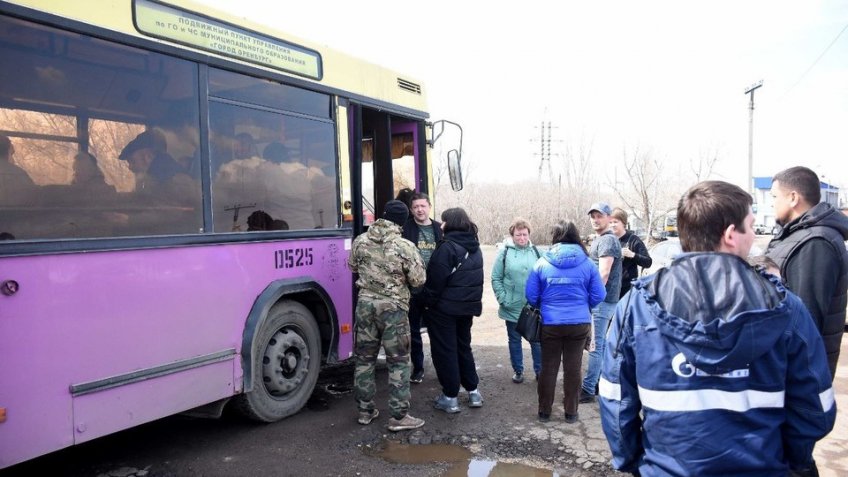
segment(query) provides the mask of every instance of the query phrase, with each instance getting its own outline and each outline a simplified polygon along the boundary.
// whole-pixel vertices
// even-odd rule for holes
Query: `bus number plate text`
[[[282,250],[277,250],[275,253],[275,269],[286,269],[313,265],[313,249],[311,248],[297,248]]]

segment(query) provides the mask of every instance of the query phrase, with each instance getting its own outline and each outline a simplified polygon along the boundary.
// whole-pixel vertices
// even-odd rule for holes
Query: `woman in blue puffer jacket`
[[[605,298],[605,288],[597,268],[588,258],[586,250],[581,241],[576,225],[570,221],[560,221],[553,227],[552,238],[553,246],[536,264],[528,277],[525,292],[528,303],[540,305],[542,320],[541,344],[542,352],[542,367],[537,389],[539,404],[538,418],[544,423],[550,419],[560,361],[563,365],[563,402],[566,422],[571,423],[578,421],[578,400],[581,383],[582,352],[591,339],[591,310]]]

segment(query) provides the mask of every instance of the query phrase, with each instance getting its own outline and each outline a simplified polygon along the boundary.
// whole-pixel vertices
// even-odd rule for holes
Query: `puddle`
[[[391,462],[405,464],[447,463],[451,464],[442,477],[559,477],[559,474],[545,469],[536,468],[520,464],[514,464],[474,458],[471,452],[460,446],[445,444],[411,445],[399,444],[388,440],[384,449],[375,455]]]

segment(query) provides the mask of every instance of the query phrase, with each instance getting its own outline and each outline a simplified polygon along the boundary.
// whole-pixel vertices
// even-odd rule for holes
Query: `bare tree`
[[[709,179],[712,174],[715,165],[719,162],[720,158],[719,148],[711,146],[700,150],[697,159],[690,159],[689,164],[691,172],[694,174],[695,182],[696,183]]]
[[[650,149],[644,150],[638,145],[629,153],[625,147],[623,154],[623,162],[627,182],[625,188],[620,188],[613,184],[614,189],[618,197],[638,220],[645,226],[648,237],[652,236],[651,232],[657,229],[662,218],[676,207],[675,199],[680,195],[676,192],[681,188],[673,179],[673,173],[664,162],[654,156]]]

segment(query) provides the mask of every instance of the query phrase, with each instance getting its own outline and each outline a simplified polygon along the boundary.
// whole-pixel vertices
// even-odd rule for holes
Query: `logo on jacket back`
[[[733,370],[726,373],[712,375],[696,368],[690,363],[686,359],[683,353],[678,353],[672,360],[672,369],[674,373],[683,378],[689,378],[695,375],[701,377],[741,378],[746,378],[749,376],[749,372],[748,368]]]

